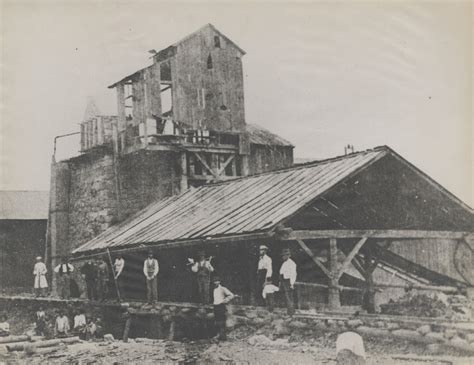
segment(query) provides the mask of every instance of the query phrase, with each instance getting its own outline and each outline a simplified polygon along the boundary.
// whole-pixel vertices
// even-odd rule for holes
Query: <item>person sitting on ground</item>
[[[54,332],[55,337],[66,337],[69,335],[70,327],[69,320],[67,316],[66,317],[65,312],[64,310],[60,310],[57,317],[55,321],[55,325]]]
[[[41,306],[36,313],[36,321],[35,319],[36,325],[35,330],[37,335],[40,336],[46,336],[47,329],[47,325],[46,314]]]
[[[90,340],[95,337],[95,335],[97,328],[95,323],[91,317],[87,317],[87,322],[85,332],[85,338],[86,340]]]
[[[86,328],[86,319],[85,315],[82,310],[78,310],[75,315],[74,318],[74,325],[73,330],[75,334],[79,335],[80,338],[83,339],[85,338]]]
[[[269,311],[273,313],[274,305],[274,293],[279,291],[279,287],[275,286],[272,282],[271,278],[267,278],[263,289],[262,296],[265,301]]]
[[[9,336],[10,334],[10,326],[8,322],[7,321],[7,316],[4,314],[3,313],[0,317],[0,336]]]

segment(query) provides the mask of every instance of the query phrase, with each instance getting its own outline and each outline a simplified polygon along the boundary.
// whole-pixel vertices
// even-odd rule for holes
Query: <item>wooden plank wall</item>
[[[425,239],[421,240],[394,241],[390,247],[390,250],[408,260],[412,261],[429,269],[457,280],[465,281],[456,268],[460,259],[467,262],[472,262],[471,267],[474,267],[474,255],[466,256],[470,250],[463,250],[463,258],[455,258],[457,244],[456,240]]]

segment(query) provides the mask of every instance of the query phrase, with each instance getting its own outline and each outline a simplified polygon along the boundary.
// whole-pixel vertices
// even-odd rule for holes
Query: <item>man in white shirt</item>
[[[264,305],[262,294],[266,281],[271,278],[273,273],[272,270],[272,259],[267,255],[268,247],[264,245],[260,245],[259,250],[259,258],[257,272],[257,299],[259,304]]]
[[[148,258],[144,262],[143,272],[146,278],[147,292],[147,300],[149,304],[151,304],[156,301],[157,301],[158,297],[157,292],[157,275],[159,271],[159,265],[157,260],[155,259],[152,251],[148,251]]]
[[[58,274],[57,278],[58,286],[60,290],[60,294],[61,298],[66,299],[70,299],[70,287],[71,283],[70,282],[72,273],[74,269],[73,265],[69,263],[67,258],[64,257],[61,259],[61,263],[54,268],[54,272]]]
[[[55,337],[67,337],[69,333],[70,328],[69,321],[68,317],[65,314],[63,310],[60,310],[59,313],[58,317],[56,318],[54,331]]]
[[[37,258],[36,256],[36,262],[34,266],[33,274],[35,278],[34,281],[34,287],[35,295],[36,297],[41,296],[45,296],[47,291],[48,285],[46,277],[47,271],[46,265],[42,262],[42,257],[38,256]]]
[[[220,285],[220,278],[216,275],[213,280],[214,285],[213,298],[214,310],[214,314],[215,324],[218,332],[217,336],[219,340],[226,340],[226,304],[230,302],[234,298],[234,294],[228,289]]]
[[[77,311],[75,317],[74,315],[74,320],[73,331],[81,337],[81,339],[85,339],[86,325],[86,319],[85,314],[81,311]]]
[[[204,304],[208,304],[210,299],[210,278],[211,274],[214,270],[213,265],[212,267],[210,260],[212,259],[212,255],[208,260],[206,260],[204,251],[198,251],[198,259],[195,263],[193,259],[188,259],[189,262],[193,264],[191,269],[195,274],[196,272],[199,297],[200,303]]]
[[[120,297],[123,298],[125,297],[124,278],[122,274],[124,268],[125,262],[125,261],[122,256],[123,255],[118,255],[115,260],[114,265],[114,274],[117,285],[119,289]]]
[[[285,299],[287,307],[287,312],[291,317],[295,313],[294,300],[294,285],[296,281],[297,273],[296,263],[290,258],[290,249],[283,249],[282,254],[282,258],[283,262],[280,269],[280,289],[284,294]]]

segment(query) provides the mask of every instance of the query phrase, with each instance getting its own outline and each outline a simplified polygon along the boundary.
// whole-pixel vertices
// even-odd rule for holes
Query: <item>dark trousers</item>
[[[265,301],[269,311],[272,312],[273,312],[274,306],[274,293],[267,293]]]
[[[98,296],[97,295],[97,281],[93,279],[89,279],[91,280],[86,280],[87,294],[88,299],[91,300],[97,300]]]
[[[105,278],[99,278],[97,281],[97,291],[98,299],[102,301],[106,299],[108,291],[108,280]]]
[[[265,305],[265,302],[262,295],[264,286],[265,284],[267,271],[268,270],[264,269],[262,270],[258,270],[257,273],[257,289],[256,287],[257,293],[256,297],[257,299],[257,303],[260,305]]]
[[[223,303],[218,305],[214,305],[214,313],[215,323],[218,334],[218,339],[222,340],[226,340],[227,339],[226,332],[226,304]]]
[[[69,274],[59,274],[58,279],[60,297],[64,299],[70,299],[70,278]]]
[[[285,279],[282,277],[280,277],[280,291],[282,291],[284,296],[287,308],[287,313],[292,316],[295,312],[294,299],[294,291],[291,287],[290,281],[289,279]]]
[[[146,279],[147,289],[147,299],[148,303],[152,303],[156,301],[157,301],[158,297],[157,292],[157,277],[155,276],[152,280]]]
[[[120,275],[119,276],[116,280],[118,289],[120,294],[120,298],[122,299],[126,297],[125,288],[124,278]]]
[[[198,291],[199,299],[200,303],[207,304],[209,303],[210,299],[210,279],[209,275],[198,275],[197,278]]]

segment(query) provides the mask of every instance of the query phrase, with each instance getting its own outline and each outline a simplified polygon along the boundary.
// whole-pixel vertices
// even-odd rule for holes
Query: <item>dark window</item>
[[[214,36],[214,44],[216,48],[221,48],[220,39],[220,37],[218,36]]]
[[[213,63],[211,55],[209,55],[207,61],[207,69],[212,69],[213,67]]]

